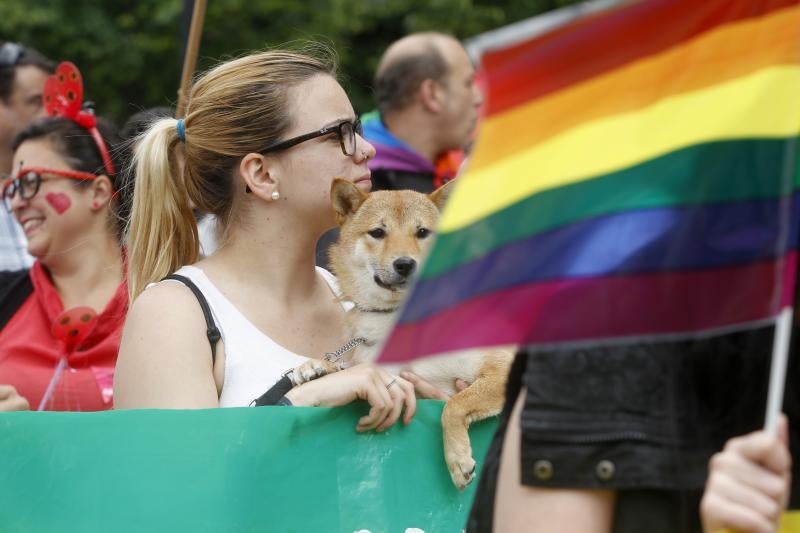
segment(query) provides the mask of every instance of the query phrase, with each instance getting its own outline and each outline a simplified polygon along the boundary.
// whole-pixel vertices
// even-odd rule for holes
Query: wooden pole
[[[189,93],[196,66],[205,15],[206,5],[206,0],[195,0],[194,5],[190,29],[184,60],[181,81],[178,93],[178,102],[176,110],[176,118],[182,118],[185,113]]]

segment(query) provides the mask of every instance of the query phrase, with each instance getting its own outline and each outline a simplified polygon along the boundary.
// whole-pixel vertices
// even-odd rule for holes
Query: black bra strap
[[[268,406],[279,405],[282,398],[295,386],[286,373],[273,386],[258,398],[252,401],[250,405],[261,406]]]
[[[197,299],[204,315],[207,327],[207,336],[211,347],[212,365],[215,360],[216,343],[222,338],[220,332],[215,323],[208,303],[205,297],[197,286],[188,278],[184,276],[176,274],[172,274],[162,279],[162,281],[169,279],[179,281],[188,287],[193,293]]]

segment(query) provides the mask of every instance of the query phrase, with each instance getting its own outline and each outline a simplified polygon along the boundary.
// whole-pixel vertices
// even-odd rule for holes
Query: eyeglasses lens
[[[356,134],[362,135],[362,128],[360,120],[356,120],[354,123],[346,122],[341,124],[340,129],[342,140],[342,145],[345,155],[349,156],[354,154],[356,150]]]
[[[21,199],[28,200],[32,198],[38,191],[41,182],[41,178],[36,172],[29,172],[16,179],[7,181],[2,191],[3,202],[7,210],[11,212],[11,202],[15,194],[19,192]]]
[[[34,172],[28,172],[19,178],[19,186],[22,199],[31,199],[38,191],[41,180],[40,176]]]
[[[340,130],[342,146],[345,155],[353,155],[355,148],[355,137],[353,127],[351,123],[345,122],[340,125]]]

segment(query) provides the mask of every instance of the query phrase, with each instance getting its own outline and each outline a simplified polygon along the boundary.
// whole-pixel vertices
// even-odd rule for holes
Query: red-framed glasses
[[[16,178],[8,178],[3,181],[2,186],[2,196],[4,205],[9,212],[11,211],[11,201],[18,191],[22,200],[29,200],[35,196],[38,192],[44,175],[49,175],[82,181],[95,179],[97,175],[91,173],[79,171],[56,169],[41,167],[23,167],[17,174]]]

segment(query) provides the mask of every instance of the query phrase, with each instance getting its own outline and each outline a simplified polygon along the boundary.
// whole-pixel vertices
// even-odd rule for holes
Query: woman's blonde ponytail
[[[176,156],[176,145],[179,141],[175,119],[169,118],[156,121],[138,141],[133,160],[135,183],[131,214],[127,234],[128,256],[128,285],[131,302],[137,297],[148,284],[159,280],[173,272],[181,266],[197,262],[199,254],[199,241],[197,228],[190,204],[188,192],[181,176],[182,172]]]

